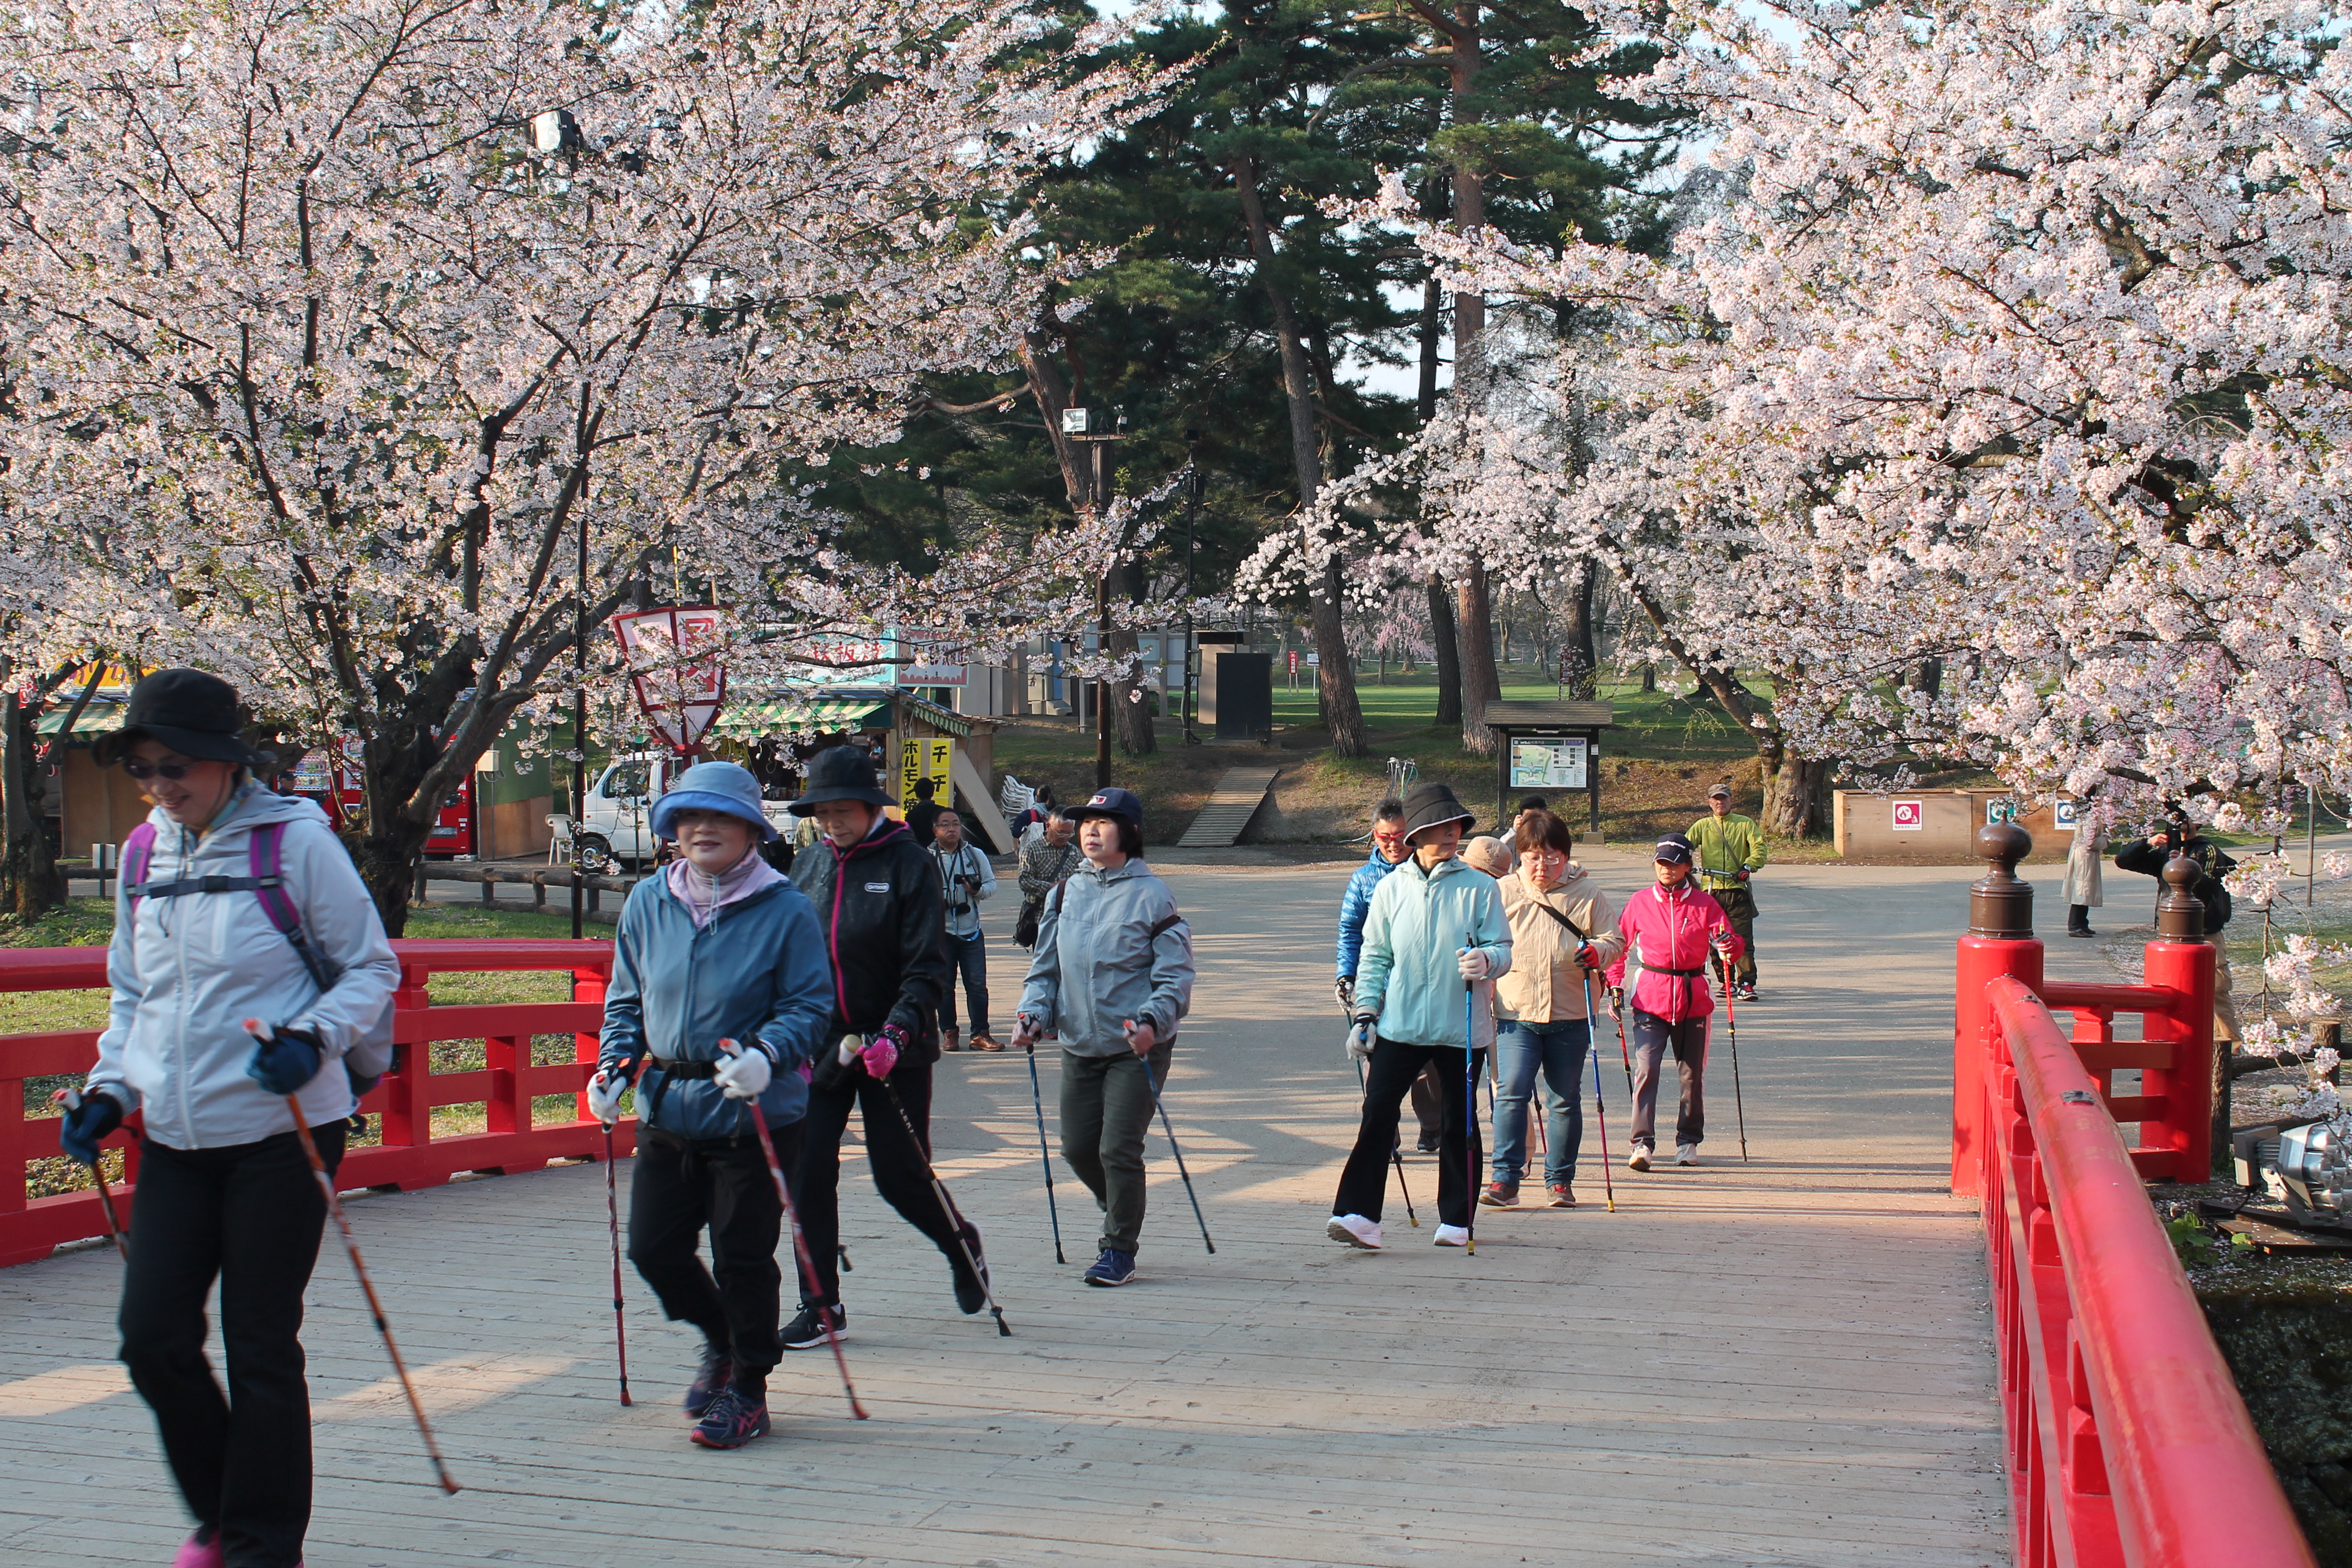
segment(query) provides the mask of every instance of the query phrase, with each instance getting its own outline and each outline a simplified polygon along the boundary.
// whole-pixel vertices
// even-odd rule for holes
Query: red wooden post
[[[573,970],[572,1000],[576,1003],[602,1005],[605,999],[612,959],[608,956],[603,968],[583,968]],[[575,1060],[593,1065],[599,1058],[600,1035],[593,1033],[577,1033],[575,1037]],[[575,1116],[583,1121],[593,1119],[584,1084],[587,1074],[583,1076],[583,1086],[575,1098]]]
[[[1957,946],[1951,1188],[1956,1195],[1980,1196],[1986,1192],[1981,1164],[1994,1154],[1998,1130],[1986,1124],[1987,1070],[1993,1021],[1986,987],[1995,977],[2012,974],[2038,992],[2043,984],[2043,946],[2032,933],[2032,886],[2015,876],[2014,866],[2032,851],[2031,836],[2014,823],[1999,823],[1979,829],[1974,848],[1990,864],[1987,875],[1970,886],[1970,926]]]
[[[2142,1069],[2142,1096],[2164,1101],[2164,1120],[2160,1126],[2142,1121],[2142,1147],[2167,1147],[2175,1152],[2171,1180],[2190,1184],[2207,1180],[2211,1170],[2217,1046],[2213,1035],[2216,953],[2203,933],[2203,905],[2188,891],[2199,871],[2188,856],[2176,854],[2162,873],[2167,890],[2158,906],[2158,938],[2145,949],[2144,983],[2164,994],[2165,1002],[2147,1014],[2146,1037],[2173,1042],[2169,1066]]]

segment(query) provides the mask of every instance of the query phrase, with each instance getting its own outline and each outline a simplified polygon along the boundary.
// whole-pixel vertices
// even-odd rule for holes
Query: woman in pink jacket
[[[1620,1013],[1625,964],[1638,953],[1641,973],[1633,995],[1632,1041],[1635,1062],[1634,1103],[1628,1168],[1649,1171],[1655,1145],[1654,1125],[1659,1077],[1666,1049],[1674,1052],[1680,1081],[1676,1163],[1695,1167],[1704,1133],[1703,1074],[1714,999],[1708,980],[1710,954],[1736,960],[1742,946],[1717,901],[1691,886],[1693,849],[1686,837],[1672,832],[1658,840],[1654,851],[1656,885],[1632,895],[1617,924],[1625,948],[1608,971],[1612,1013]]]

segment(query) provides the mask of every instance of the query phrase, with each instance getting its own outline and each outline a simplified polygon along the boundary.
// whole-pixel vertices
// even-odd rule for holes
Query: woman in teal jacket
[[[779,1357],[781,1201],[748,1115],[764,1118],[784,1169],[793,1168],[808,1094],[804,1068],[821,1046],[835,994],[824,939],[809,900],[758,854],[758,844],[776,835],[761,810],[757,780],[736,763],[706,763],[688,769],[654,808],[654,832],[677,840],[681,857],[633,889],[620,919],[591,1107],[607,1122],[616,1117],[621,1091],[635,1080],[640,1129],[630,1199],[629,1257],[671,1318],[694,1323],[707,1337],[700,1368],[684,1400],[698,1445],[737,1447],[770,1430],[764,1380]],[[714,1267],[706,1269],[696,1248],[707,1226]]]
[[[1381,1246],[1380,1221],[1401,1100],[1414,1079],[1433,1061],[1446,1095],[1440,1146],[1438,1246],[1467,1245],[1481,1150],[1467,1096],[1470,1052],[1483,1052],[1493,1041],[1492,982],[1510,966],[1511,939],[1495,880],[1454,858],[1473,818],[1444,784],[1420,785],[1406,800],[1408,839],[1414,855],[1380,882],[1367,916],[1348,1051],[1369,1066],[1361,1126],[1340,1182],[1327,1235],[1349,1246],[1374,1250]]]

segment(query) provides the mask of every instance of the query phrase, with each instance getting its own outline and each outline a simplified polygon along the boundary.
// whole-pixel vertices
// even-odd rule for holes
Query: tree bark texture
[[[1457,580],[1456,641],[1461,683],[1461,721],[1465,748],[1477,755],[1493,755],[1496,743],[1494,734],[1483,722],[1486,704],[1499,699],[1499,678],[1494,657],[1494,633],[1488,582],[1483,564],[1475,563]]]
[[[1156,752],[1156,733],[1149,697],[1132,672],[1112,684],[1112,698],[1119,749],[1131,757]],[[1132,602],[1140,599],[1143,589],[1141,564],[1130,560],[1113,574],[1113,584]],[[1108,646],[1115,658],[1133,655],[1139,644],[1133,629],[1123,627],[1114,630]]]
[[[1275,258],[1254,160],[1241,156],[1230,164],[1245,220],[1256,274],[1267,298],[1280,353],[1301,515],[1312,512],[1324,472],[1316,423],[1315,382],[1297,318],[1274,270]],[[1316,574],[1309,587],[1310,625],[1318,658],[1318,700],[1336,754],[1349,758],[1366,754],[1368,742],[1344,633],[1340,561],[1336,552]]]
[[[13,682],[0,700],[0,812],[5,814],[5,852],[0,854],[0,879],[5,879],[6,911],[25,920],[34,920],[64,903],[65,888],[48,842],[41,805],[43,763],[32,707],[22,703]]]
[[[1561,635],[1569,669],[1569,678],[1565,684],[1570,697],[1590,700],[1597,695],[1597,646],[1594,624],[1594,606],[1599,573],[1593,562],[1587,560],[1578,563],[1572,592],[1569,595]]]
[[[1451,589],[1441,575],[1432,573],[1425,583],[1436,672],[1437,700],[1434,724],[1440,727],[1460,724],[1462,714],[1462,681]]]

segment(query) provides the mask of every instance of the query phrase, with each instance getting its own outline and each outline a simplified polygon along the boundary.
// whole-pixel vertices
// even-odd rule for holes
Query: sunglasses
[[[134,781],[143,782],[159,776],[168,781],[179,782],[186,778],[198,764],[188,763],[149,763],[131,760],[122,764],[124,773]]]

